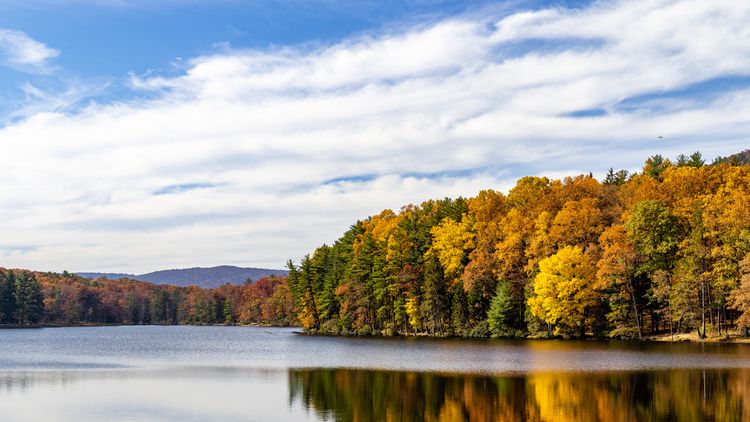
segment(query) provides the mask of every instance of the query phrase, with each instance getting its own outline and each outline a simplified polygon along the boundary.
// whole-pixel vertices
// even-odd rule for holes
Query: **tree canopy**
[[[695,330],[702,336],[720,333],[750,320],[743,261],[750,251],[750,168],[734,160],[718,160],[708,166],[699,152],[670,159],[657,154],[647,159],[641,172],[610,169],[601,182],[588,174],[556,180],[540,177],[522,177],[507,194],[488,189],[471,198],[433,200],[417,205],[407,205],[397,212],[389,210],[355,223],[337,242],[320,247],[298,265],[291,263],[290,285],[299,314],[297,318],[310,331],[359,334],[416,334],[477,336],[528,336],[597,334],[618,337],[638,337]]]

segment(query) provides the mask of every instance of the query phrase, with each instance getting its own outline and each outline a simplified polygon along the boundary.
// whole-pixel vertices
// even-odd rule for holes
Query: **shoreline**
[[[0,324],[0,330],[7,329],[30,329],[53,328],[76,328],[99,327],[141,326],[184,326],[207,327],[254,327],[277,328],[301,328],[287,325],[257,324],[134,324],[112,323],[96,323],[74,324],[61,324],[45,323],[43,324]]]
[[[720,336],[709,336],[701,340],[696,333],[681,333],[673,335],[667,334],[655,335],[643,340],[655,342],[678,343],[686,342],[697,343],[729,343],[740,344],[745,343],[750,344],[750,337],[744,337],[740,332],[734,332]]]
[[[491,340],[534,340],[567,341],[592,341],[596,342],[617,341],[652,343],[713,343],[750,344],[750,337],[744,337],[739,331],[720,336],[710,336],[703,339],[698,338],[697,333],[662,334],[645,337],[641,339],[607,338],[599,338],[591,337],[566,339],[561,337],[501,337],[497,338],[483,337],[437,336],[430,336],[426,334],[401,334],[388,336],[382,335],[358,335],[323,333],[318,332],[314,333],[307,332],[298,327],[267,324],[156,324],[85,323],[87,324],[31,324],[27,325],[15,324],[6,324],[0,325],[0,330],[55,328],[117,327],[126,326],[184,326],[207,327],[247,327],[270,328],[297,328],[301,330],[297,334],[307,336],[366,338],[419,338],[442,339]]]
[[[481,341],[482,340],[514,340],[518,341],[529,340],[539,340],[569,342],[579,342],[584,341],[601,342],[616,341],[638,343],[705,343],[750,344],[750,337],[743,337],[740,332],[733,332],[725,336],[710,336],[703,339],[699,339],[696,333],[663,334],[648,336],[641,339],[633,338],[626,338],[606,337],[600,338],[589,336],[582,338],[544,337],[472,337],[450,336],[432,336],[425,334],[372,335],[341,334],[316,332],[312,333],[303,330],[298,333],[300,335],[311,336],[334,337],[369,338],[416,338],[439,339],[461,339]]]

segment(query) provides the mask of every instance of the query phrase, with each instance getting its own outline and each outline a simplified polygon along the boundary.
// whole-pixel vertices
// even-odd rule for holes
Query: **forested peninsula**
[[[522,177],[507,194],[488,189],[471,198],[432,200],[397,211],[387,210],[356,223],[333,244],[321,246],[297,263],[289,262],[289,288],[295,299],[299,322],[309,333],[373,335],[417,335],[483,337],[598,337],[639,338],[690,333],[701,338],[722,336],[750,325],[750,168],[746,166],[750,151],[705,164],[700,152],[670,160],[658,155],[649,158],[640,173],[611,170],[601,182],[589,174],[557,180],[540,177]]]

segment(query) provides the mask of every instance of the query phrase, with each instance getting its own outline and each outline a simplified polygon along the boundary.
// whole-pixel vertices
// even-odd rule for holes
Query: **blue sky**
[[[311,1],[219,1],[215,2],[177,1],[156,2],[142,1],[62,1],[62,7],[51,1],[32,1],[28,2],[14,1],[0,5],[0,28],[19,30],[55,49],[66,52],[52,61],[60,73],[54,77],[34,75],[14,69],[0,68],[0,90],[7,101],[21,95],[18,85],[28,81],[50,89],[62,89],[66,79],[95,80],[113,85],[107,91],[96,93],[115,101],[132,93],[122,87],[123,77],[130,73],[142,74],[155,73],[170,75],[182,71],[181,60],[215,52],[228,47],[265,49],[288,45],[332,43],[353,35],[382,30],[390,25],[433,20],[483,7],[482,2],[417,1],[413,2],[393,2],[384,8],[374,1],[351,2]]]
[[[0,3],[0,153],[6,158],[0,178],[0,266],[53,270],[145,272],[163,268],[227,264],[279,267],[289,258],[297,259],[322,242],[331,242],[354,221],[381,210],[436,197],[470,195],[487,188],[508,190],[521,175],[567,176],[582,173],[604,174],[609,167],[637,170],[647,156],[660,152],[670,157],[699,150],[709,159],[747,149],[750,118],[750,3],[730,0],[526,1],[249,1],[11,0]]]
[[[51,91],[63,91],[72,83],[97,82],[97,90],[88,93],[98,101],[119,101],[138,94],[128,89],[126,76],[130,73],[172,75],[184,70],[183,60],[232,48],[272,49],[290,45],[322,45],[338,42],[349,37],[402,29],[411,25],[423,25],[461,14],[477,14],[489,10],[495,13],[510,13],[521,8],[557,6],[580,7],[590,2],[581,0],[553,1],[500,2],[485,0],[463,1],[431,0],[399,1],[280,0],[261,1],[220,0],[209,2],[186,0],[149,1],[145,0],[37,0],[21,1],[13,0],[0,4],[0,28],[18,30],[56,50],[64,52],[50,62],[56,69],[53,75],[0,67],[0,93],[3,103],[0,111],[10,112],[28,96],[19,86],[25,83]]]

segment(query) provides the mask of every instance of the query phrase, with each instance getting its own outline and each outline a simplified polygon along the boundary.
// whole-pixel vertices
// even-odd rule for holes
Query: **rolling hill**
[[[122,273],[78,272],[77,274],[83,277],[94,279],[102,277],[114,280],[126,278],[160,284],[166,284],[182,286],[195,285],[206,288],[217,287],[224,284],[243,284],[248,280],[255,281],[266,276],[275,275],[284,276],[288,272],[284,270],[253,268],[246,268],[226,265],[222,266],[204,268],[200,267],[181,269],[162,270],[139,275]]]

